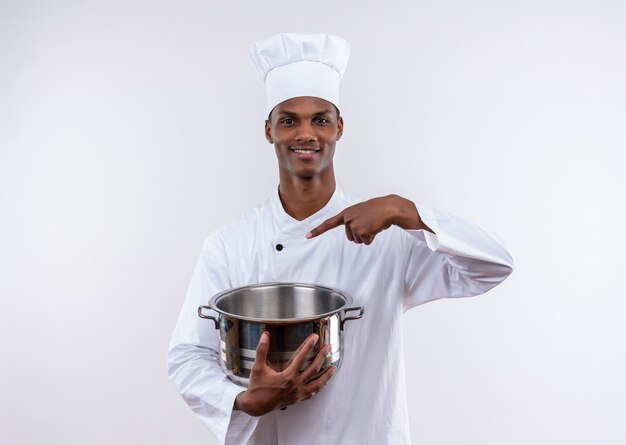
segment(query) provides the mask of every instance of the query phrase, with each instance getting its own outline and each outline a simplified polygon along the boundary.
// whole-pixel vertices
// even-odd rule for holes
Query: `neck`
[[[295,219],[300,221],[305,219],[319,211],[328,203],[334,192],[336,186],[334,174],[331,174],[330,178],[323,179],[318,176],[304,179],[291,176],[287,177],[280,176],[279,195],[285,212]]]

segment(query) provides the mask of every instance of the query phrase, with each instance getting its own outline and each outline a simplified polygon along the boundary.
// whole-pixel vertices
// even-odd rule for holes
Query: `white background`
[[[273,148],[263,138],[264,93],[247,62],[251,42],[281,32],[329,32],[349,40],[353,51],[341,90],[346,132],[335,154],[338,183],[349,193],[367,198],[393,192],[476,220],[507,241],[516,256],[516,271],[505,283],[483,297],[426,304],[405,314],[405,333],[411,429],[416,444],[626,444],[625,272],[626,2],[578,0],[365,2],[57,1],[0,1],[0,444],[211,444],[213,440],[166,379],[166,348],[202,242],[209,233],[272,194],[278,182]]]

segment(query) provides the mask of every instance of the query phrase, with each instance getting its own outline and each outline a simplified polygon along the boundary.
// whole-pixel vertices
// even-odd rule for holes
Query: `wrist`
[[[434,234],[434,231],[427,226],[422,220],[414,202],[412,201],[397,195],[390,195],[394,202],[394,210],[392,220],[392,224],[397,226],[406,230],[426,230]]]
[[[246,405],[246,397],[247,391],[243,391],[238,394],[237,395],[234,402],[234,409],[242,411],[247,412]]]
[[[242,411],[248,415],[257,417],[265,414],[270,411],[265,410],[265,405],[256,403],[250,400],[250,394],[246,391],[242,391],[236,396],[234,404],[234,409]]]
[[[414,203],[407,199],[397,195],[388,195],[392,202],[391,221],[392,224],[404,229],[422,229],[423,224]]]

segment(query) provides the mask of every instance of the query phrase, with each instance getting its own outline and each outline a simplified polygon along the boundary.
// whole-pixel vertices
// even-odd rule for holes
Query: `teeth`
[[[299,153],[312,153],[318,151],[314,149],[293,149],[294,152]]]

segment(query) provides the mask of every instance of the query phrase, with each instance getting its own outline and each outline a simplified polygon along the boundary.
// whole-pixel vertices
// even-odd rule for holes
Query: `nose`
[[[313,128],[311,124],[307,123],[303,123],[302,125],[298,126],[298,130],[295,137],[296,141],[301,142],[309,142],[316,141],[317,137]]]

